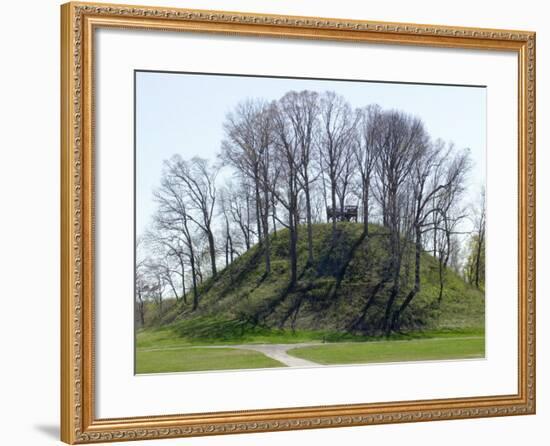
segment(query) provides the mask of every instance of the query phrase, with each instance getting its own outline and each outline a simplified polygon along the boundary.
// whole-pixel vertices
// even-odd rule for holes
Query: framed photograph
[[[61,52],[62,356],[62,441],[85,443],[530,414],[535,414],[535,36],[533,32],[69,2],[62,6]]]

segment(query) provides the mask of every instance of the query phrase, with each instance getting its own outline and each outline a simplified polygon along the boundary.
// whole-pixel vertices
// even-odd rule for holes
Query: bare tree
[[[159,189],[155,191],[154,195],[158,206],[157,211],[154,217],[154,231],[171,233],[173,238],[177,238],[182,245],[182,251],[186,256],[191,269],[191,274],[193,294],[193,311],[198,307],[199,294],[198,293],[198,277],[197,258],[195,246],[196,240],[195,230],[191,227],[196,221],[190,217],[190,212],[184,199],[186,191],[177,176],[173,175],[168,164],[164,171]]]
[[[226,267],[234,261],[235,256],[239,256],[238,247],[239,243],[238,232],[234,227],[232,223],[237,223],[237,227],[243,228],[247,228],[246,223],[241,220],[243,215],[239,212],[236,216],[233,211],[235,207],[238,211],[242,210],[240,206],[242,201],[247,201],[246,197],[235,196],[235,192],[231,191],[231,186],[227,185],[220,190],[219,199],[220,216],[223,221],[223,227],[222,231],[224,241],[223,248],[225,255],[225,263]],[[242,232],[247,248],[245,249],[250,249],[249,233],[249,229]]]
[[[275,155],[277,163],[280,167],[279,181],[273,191],[279,201],[285,209],[287,216],[287,221],[282,223],[289,231],[289,251],[291,276],[290,277],[290,289],[295,286],[297,279],[297,255],[298,227],[300,219],[299,214],[299,200],[300,186],[298,169],[300,153],[295,140],[296,136],[293,131],[292,124],[282,109],[281,104],[277,104],[273,114],[275,142]]]
[[[195,235],[194,240],[195,251],[196,261],[196,265],[197,275],[199,280],[199,284],[203,284],[205,280],[211,277],[211,271],[209,271],[210,256],[209,253],[209,247],[208,243],[206,239],[201,233]]]
[[[342,154],[342,161],[339,176],[339,180],[336,184],[336,194],[338,198],[340,215],[344,215],[346,206],[348,205],[348,198],[352,190],[353,182],[356,172],[356,168],[354,156],[355,151],[353,139],[348,146],[347,144],[343,149]]]
[[[253,227],[253,221],[255,218],[255,208],[252,196],[252,188],[246,179],[241,179],[236,186],[233,182],[226,183],[224,190],[225,209],[232,223],[240,230],[246,251],[250,249],[252,245],[254,236],[257,235]]]
[[[226,116],[219,160],[231,169],[233,177],[224,187],[219,186],[218,169],[202,158],[186,160],[177,155],[165,162],[161,184],[155,194],[158,207],[150,237],[154,242],[147,292],[155,299],[163,297],[170,292],[186,301],[186,280],[193,292],[193,309],[198,308],[202,281],[218,274],[217,257],[223,256],[228,267],[243,250],[250,250],[257,241],[258,254],[264,258],[266,275],[271,272],[272,242],[279,226],[288,229],[290,282],[288,290],[297,289],[299,259],[298,246],[299,237],[307,236],[307,268],[314,263],[313,223],[328,219],[334,248],[338,234],[337,221],[343,217],[351,199],[361,205],[362,234],[346,255],[337,276],[334,297],[356,250],[369,235],[369,224],[378,221],[385,227],[376,233],[386,248],[387,255],[379,265],[380,279],[366,293],[365,301],[351,327],[360,327],[376,295],[385,297],[385,302],[376,302],[375,308],[384,308],[374,329],[387,333],[399,329],[404,313],[420,290],[422,253],[429,249],[439,261],[439,301],[443,295],[448,264],[456,264],[458,227],[466,214],[460,206],[464,187],[464,177],[469,167],[468,154],[440,141],[432,141],[419,118],[397,110],[383,110],[375,104],[353,110],[345,98],[333,92],[291,91],[272,103],[257,99],[241,102]],[[477,218],[468,271],[473,284],[483,285],[484,211]],[[300,305],[291,310],[295,321]]]
[[[177,182],[183,193],[182,199],[186,201],[187,218],[193,221],[200,229],[204,234],[208,242],[212,276],[215,277],[217,273],[216,260],[216,248],[212,224],[213,220],[216,198],[216,185],[215,183],[218,169],[211,166],[207,160],[198,157],[194,157],[189,161],[184,160],[178,155],[174,155],[171,159],[165,162],[165,175],[172,177],[173,181]]]
[[[423,231],[431,230],[432,226],[430,217],[432,213],[439,213],[448,226],[442,229],[446,235],[452,233],[450,210],[455,198],[462,191],[464,178],[469,168],[469,156],[467,151],[452,156],[453,150],[452,145],[446,147],[442,141],[437,141],[434,145],[427,140],[418,146],[418,152],[411,170],[410,185],[412,189],[412,216],[410,223],[414,237],[415,261],[414,284],[398,308],[393,312],[391,329],[398,329],[400,317],[420,290],[420,268],[422,250]],[[443,285],[443,279],[440,275],[440,296],[442,295]],[[445,265],[449,260],[445,253],[441,258]],[[434,208],[431,203],[437,203]]]
[[[258,241],[264,251],[266,274],[269,274],[271,269],[269,231],[269,212],[272,201],[270,190],[273,186],[271,159],[272,111],[271,104],[258,100],[254,101],[250,100],[239,104],[233,112],[228,114],[224,126],[226,138],[222,143],[221,159],[232,166],[244,177],[251,181],[254,189],[254,198],[256,210],[257,232]]]
[[[354,146],[354,160],[359,172],[360,184],[359,188],[361,197],[364,229],[364,233],[368,235],[369,216],[371,192],[371,183],[373,180],[374,170],[378,152],[382,145],[380,140],[381,136],[381,125],[382,115],[381,108],[376,105],[371,105],[357,110],[357,122],[356,143]]]
[[[157,308],[159,318],[163,315],[164,308],[163,310],[164,293],[166,286],[165,277],[163,269],[156,259],[152,259],[148,258],[145,265],[149,284],[147,290],[147,297],[154,302]]]
[[[333,241],[336,235],[336,216],[337,202],[336,198],[340,187],[341,201],[345,196],[345,192],[340,184],[343,175],[347,174],[350,160],[350,147],[354,138],[355,120],[350,106],[343,97],[333,92],[326,92],[320,96],[320,130],[318,140],[321,172],[327,177],[329,186],[330,205],[332,209],[332,227]],[[340,202],[340,208],[343,209],[344,203]]]
[[[145,305],[146,293],[148,289],[148,284],[146,278],[146,262],[143,256],[143,241],[141,237],[136,238],[136,251],[135,274],[135,289],[136,309],[139,316],[139,322],[141,327],[145,327]]]
[[[459,233],[458,226],[467,216],[465,210],[460,207],[460,204],[464,190],[464,176],[470,168],[469,153],[467,150],[454,156],[451,155],[455,150],[453,144],[450,144],[447,151],[448,165],[446,175],[449,176],[449,172],[455,174],[454,178],[447,178],[448,182],[444,190],[433,197],[433,203],[434,211],[432,214],[437,216],[434,220],[433,226],[426,224],[426,231],[434,231],[433,239],[436,245],[433,249],[438,259],[439,273],[439,281],[440,285],[439,289],[438,302],[442,300],[447,268],[453,252],[458,248],[453,237]],[[436,144],[443,144],[443,142],[437,140]],[[439,179],[434,175],[434,183]]]
[[[157,257],[162,259],[161,264],[164,270],[167,282],[175,298],[178,302],[182,297],[184,303],[187,303],[186,274],[186,256],[184,250],[185,248],[180,236],[176,231],[157,226],[148,230],[144,235],[144,241],[152,253]]]
[[[296,177],[305,196],[305,209],[307,228],[308,256],[308,265],[313,263],[312,207],[312,185],[318,176],[311,168],[314,161],[315,153],[314,149],[315,135],[318,130],[319,99],[317,93],[305,90],[300,92],[292,91],[286,94],[280,99],[278,108],[280,115],[279,119],[285,119],[287,130],[290,134],[285,136],[290,144],[296,146],[292,149],[293,155],[290,160],[287,156],[287,161],[295,162]]]
[[[380,122],[381,130],[380,145],[375,165],[377,176],[376,191],[375,195],[383,212],[383,222],[389,232],[389,251],[390,259],[386,279],[391,280],[392,284],[384,315],[380,327],[388,334],[391,330],[391,318],[393,306],[400,291],[400,275],[405,244],[402,239],[403,225],[409,213],[408,205],[411,194],[407,182],[413,167],[425,151],[427,136],[422,122],[418,119],[398,111],[383,112]]]
[[[470,251],[467,262],[466,271],[469,282],[479,289],[484,286],[485,280],[485,229],[486,221],[485,198],[485,190],[484,187],[481,191],[479,200],[474,211],[474,229],[470,241]]]

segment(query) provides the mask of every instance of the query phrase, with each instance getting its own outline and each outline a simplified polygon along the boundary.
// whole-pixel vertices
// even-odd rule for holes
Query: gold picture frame
[[[61,439],[70,444],[302,429],[530,414],[535,414],[535,36],[533,32],[303,17],[72,2],[61,6],[61,322]],[[518,221],[519,290],[518,349],[518,394],[506,395],[397,402],[273,409],[108,419],[97,419],[94,415],[95,400],[94,385],[94,193],[93,189],[94,141],[94,30],[103,27],[265,36],[305,39],[323,39],[404,45],[507,51],[516,52],[518,59],[518,126],[519,198]]]

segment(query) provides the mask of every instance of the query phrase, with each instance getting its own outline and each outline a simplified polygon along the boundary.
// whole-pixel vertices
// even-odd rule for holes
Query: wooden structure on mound
[[[350,222],[352,221],[357,222],[358,218],[358,206],[350,205],[346,205],[342,208],[338,207],[334,210],[331,206],[327,207],[327,220],[330,221],[334,218],[337,221],[346,221]]]

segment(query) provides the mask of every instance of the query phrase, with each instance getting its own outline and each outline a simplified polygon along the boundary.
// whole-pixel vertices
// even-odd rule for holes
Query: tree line
[[[288,92],[278,100],[248,99],[236,105],[223,122],[224,135],[218,158],[212,161],[197,157],[187,160],[177,154],[164,162],[160,184],[154,194],[156,209],[150,229],[138,240],[136,270],[136,298],[140,309],[146,299],[159,303],[160,312],[164,294],[181,300],[194,310],[199,306],[201,283],[217,276],[219,268],[228,265],[256,244],[261,252],[266,276],[271,273],[271,240],[282,227],[288,231],[289,290],[293,290],[298,280],[298,241],[301,236],[307,245],[307,267],[314,264],[313,223],[331,224],[332,242],[336,244],[339,224],[350,205],[356,206],[358,219],[362,226],[360,242],[376,235],[385,237],[388,260],[379,285],[389,289],[380,329],[386,332],[399,328],[400,317],[420,290],[422,252],[429,252],[438,260],[440,281],[439,301],[443,295],[446,268],[463,269],[468,280],[480,288],[484,274],[484,201],[476,211],[463,206],[467,174],[471,167],[469,150],[459,150],[451,143],[430,137],[421,119],[400,110],[386,110],[375,104],[354,109],[344,97],[332,91],[318,92],[305,90]],[[464,219],[476,220],[465,265],[461,265],[460,227]],[[414,283],[405,290],[402,281],[403,258],[413,254]],[[384,228],[377,234],[370,234],[372,222]],[[223,182],[219,180],[221,170],[230,171]]]

